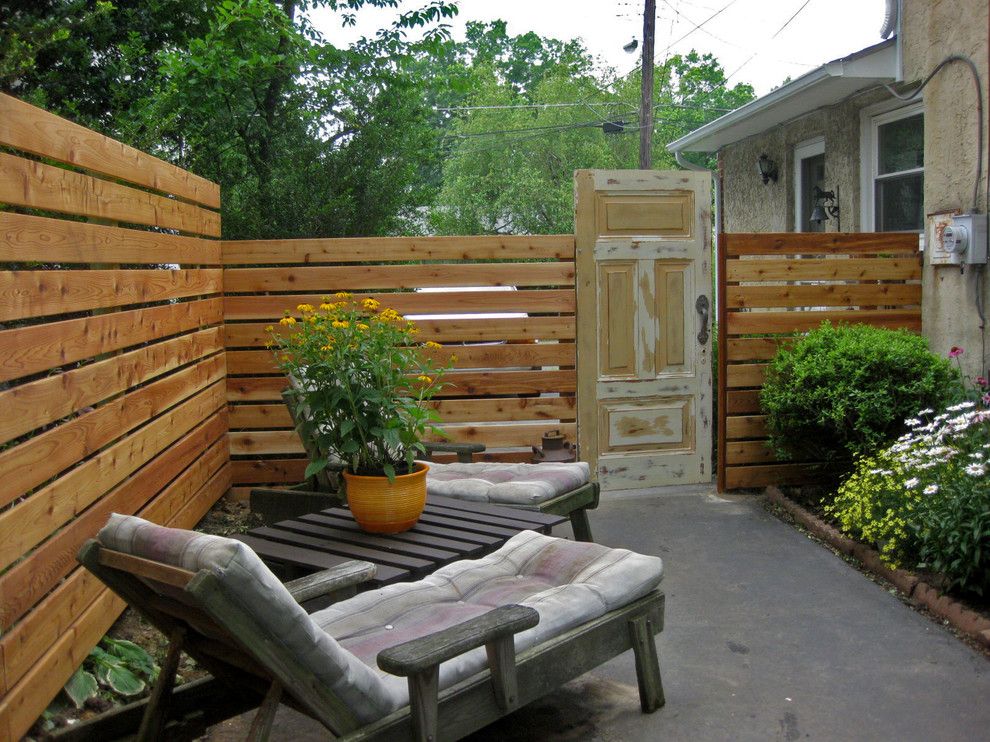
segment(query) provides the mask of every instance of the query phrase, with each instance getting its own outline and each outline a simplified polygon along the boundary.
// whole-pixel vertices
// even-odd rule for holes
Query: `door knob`
[[[709,310],[710,304],[707,296],[702,295],[697,298],[695,307],[700,316],[701,328],[698,333],[697,338],[699,345],[706,345],[709,335]]]

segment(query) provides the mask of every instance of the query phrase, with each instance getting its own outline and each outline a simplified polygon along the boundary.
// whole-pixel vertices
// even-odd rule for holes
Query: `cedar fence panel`
[[[809,481],[812,474],[805,462],[779,462],[767,444],[766,422],[758,400],[768,362],[780,344],[820,325],[822,321],[860,323],[890,328],[921,329],[921,267],[917,233],[732,233],[720,235],[718,250],[719,270],[718,331],[718,446],[717,479],[719,491],[779,484],[796,484]]]
[[[303,450],[279,395],[285,384],[264,347],[267,328],[300,303],[319,304],[321,296],[347,290],[357,298],[372,297],[415,320],[420,332],[416,340],[440,342],[459,358],[446,378],[449,384],[434,401],[450,440],[486,443],[485,459],[507,461],[528,461],[544,432],[557,428],[575,440],[575,333],[574,236],[501,236],[356,238],[273,241],[223,241],[225,344],[227,349],[230,438],[234,492],[244,497],[252,485],[299,483],[305,466]]]
[[[230,486],[223,322],[222,274],[218,185],[6,95],[0,99],[0,254],[0,739],[20,739],[121,611],[123,603],[75,563],[76,551],[114,512],[135,513],[163,524],[191,527]]]

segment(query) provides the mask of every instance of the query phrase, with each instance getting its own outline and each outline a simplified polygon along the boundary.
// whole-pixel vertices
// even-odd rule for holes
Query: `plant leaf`
[[[85,670],[80,665],[63,687],[66,693],[77,709],[82,707],[87,699],[95,696],[98,691],[98,685],[96,677],[91,673]]]
[[[323,458],[310,462],[307,466],[304,473],[304,478],[308,478],[312,476],[326,468],[327,462],[327,458]]]
[[[112,689],[116,692],[123,695],[130,696],[136,695],[140,693],[145,689],[146,685],[138,676],[122,665],[104,668],[101,679]]]

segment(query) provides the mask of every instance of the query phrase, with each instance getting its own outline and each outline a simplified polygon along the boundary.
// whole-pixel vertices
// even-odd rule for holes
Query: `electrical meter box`
[[[988,220],[986,214],[961,214],[952,216],[950,223],[946,225],[942,231],[941,248],[946,258],[944,264],[962,265],[973,264],[983,264],[987,262],[987,254]]]

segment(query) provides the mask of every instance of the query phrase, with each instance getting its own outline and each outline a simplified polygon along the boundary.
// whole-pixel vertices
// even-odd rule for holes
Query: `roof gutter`
[[[698,171],[708,171],[708,168],[692,162],[684,157],[682,150],[676,150],[672,152],[678,165],[687,170]]]

